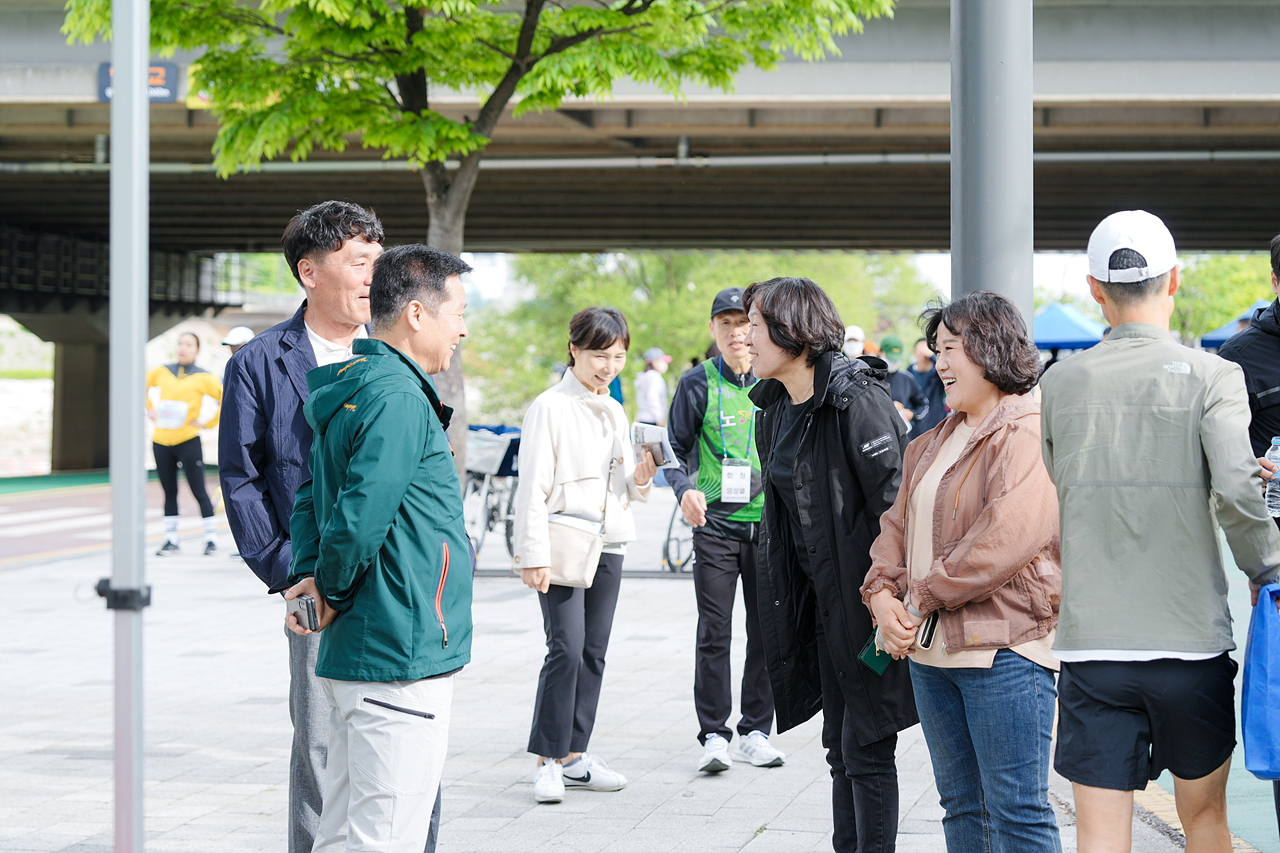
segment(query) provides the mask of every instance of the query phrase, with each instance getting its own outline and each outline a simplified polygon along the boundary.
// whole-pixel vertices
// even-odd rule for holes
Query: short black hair
[[[611,346],[616,342],[621,342],[624,350],[629,349],[630,342],[629,329],[625,316],[617,309],[593,306],[577,312],[572,318],[569,327],[570,332],[569,345],[582,350],[602,350]],[[573,368],[575,361],[570,349],[568,365]]]
[[[1273,274],[1280,278],[1280,232],[1270,240],[1270,247],[1271,267]]]
[[[926,309],[920,317],[929,347],[936,353],[939,328],[943,326],[962,339],[966,356],[983,369],[985,379],[1006,394],[1024,394],[1036,385],[1042,372],[1038,351],[1028,336],[1025,322],[1020,311],[1008,297],[989,291],[975,291],[943,305],[936,304]]]
[[[281,242],[290,269],[296,280],[301,284],[298,268],[299,261],[304,258],[318,260],[320,256],[336,251],[348,240],[359,238],[371,243],[381,244],[384,239],[383,228],[374,211],[349,202],[330,200],[315,205],[296,214],[286,226]]]
[[[394,325],[410,302],[419,301],[434,316],[447,296],[447,279],[472,271],[472,267],[452,254],[420,244],[406,244],[387,250],[375,262],[370,289],[370,302],[371,316],[375,331],[384,331]]]
[[[1171,270],[1159,275],[1135,282],[1100,282],[1101,286],[1114,303],[1120,306],[1144,300],[1156,294],[1160,288],[1167,287]],[[1140,253],[1130,248],[1119,248],[1110,255],[1108,266],[1109,270],[1122,270],[1138,268],[1147,266],[1147,259]]]
[[[844,344],[845,326],[833,302],[823,289],[808,278],[777,277],[766,281],[754,283],[747,287],[743,296],[743,308],[748,312],[755,306],[765,323],[770,340],[794,358],[801,356],[808,349],[807,365],[812,367],[825,352],[840,351]]]

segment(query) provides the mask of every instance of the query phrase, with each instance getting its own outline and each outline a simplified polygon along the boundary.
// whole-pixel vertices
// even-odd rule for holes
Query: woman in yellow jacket
[[[147,414],[155,423],[153,448],[158,474],[165,496],[165,525],[166,541],[156,554],[165,556],[179,551],[178,537],[177,468],[181,465],[192,493],[199,505],[204,522],[206,542],[204,555],[212,555],[216,550],[216,525],[213,506],[206,491],[200,430],[217,424],[221,406],[222,385],[213,375],[194,364],[200,345],[198,337],[190,332],[179,337],[176,349],[177,363],[155,368],[147,373]],[[213,413],[202,418],[202,407],[206,396],[217,403]]]

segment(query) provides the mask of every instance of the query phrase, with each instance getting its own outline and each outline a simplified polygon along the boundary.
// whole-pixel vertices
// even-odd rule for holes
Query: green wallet
[[[877,632],[873,632],[858,657],[862,663],[878,675],[883,675],[892,659],[891,655],[877,647],[875,643]]]

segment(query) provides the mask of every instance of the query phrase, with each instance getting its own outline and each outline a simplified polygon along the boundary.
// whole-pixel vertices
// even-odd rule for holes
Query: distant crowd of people
[[[1261,458],[1280,428],[1280,303],[1273,303],[1217,355],[1184,348],[1168,332],[1180,278],[1173,236],[1155,215],[1123,210],[1101,221],[1088,241],[1089,287],[1112,329],[1104,342],[1044,370],[1021,313],[1005,296],[979,290],[927,308],[908,365],[900,337],[887,336],[872,356],[862,329],[844,324],[827,292],[806,277],[780,277],[720,291],[706,314],[715,354],[683,373],[668,401],[668,354],[652,347],[636,385],[639,422],[665,426],[679,465],[662,470],[694,535],[693,592],[697,608],[693,700],[702,774],[786,762],[769,738],[822,713],[821,739],[832,779],[833,849],[869,853],[894,851],[899,821],[897,733],[921,724],[943,810],[948,851],[1062,851],[1047,785],[1050,765],[1073,784],[1079,851],[1129,850],[1134,791],[1170,770],[1188,851],[1229,851],[1225,787],[1236,737],[1231,624],[1219,531],[1255,592],[1280,571],[1280,534],[1262,499],[1275,467]],[[307,298],[292,318],[256,336],[236,330],[224,384],[193,365],[200,340],[183,334],[174,363],[147,374],[157,464],[165,493],[166,554],[177,548],[177,468],[181,465],[206,521],[206,554],[217,549],[197,432],[219,421],[219,476],[236,548],[270,593],[285,598],[293,736],[289,786],[289,851],[435,850],[455,674],[471,661],[473,548],[463,524],[462,494],[447,431],[452,414],[433,384],[467,334],[464,260],[419,244],[388,248],[374,212],[333,200],[298,213],[283,232],[284,255]],[[589,305],[570,320],[564,377],[533,400],[523,419],[514,512],[513,565],[540,603],[547,650],[537,682],[527,749],[535,758],[533,797],[558,804],[570,789],[621,791],[628,780],[590,747],[627,548],[639,535],[630,504],[650,498],[660,466],[646,447],[637,453],[624,409],[610,392],[628,359],[630,328],[618,309]],[[746,607],[746,651],[737,685],[731,667],[732,615],[739,584]],[[1272,243],[1273,291],[1280,293],[1280,236]]]

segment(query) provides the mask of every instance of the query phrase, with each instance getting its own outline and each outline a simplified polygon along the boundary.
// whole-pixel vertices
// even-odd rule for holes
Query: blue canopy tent
[[[1231,337],[1237,333],[1239,320],[1251,318],[1256,311],[1269,305],[1271,301],[1264,299],[1259,299],[1238,316],[1217,329],[1202,336],[1200,340],[1201,347],[1208,348],[1219,348]]]
[[[1034,318],[1034,338],[1037,348],[1042,350],[1065,349],[1071,350],[1088,348],[1100,342],[1105,326],[1084,314],[1078,309],[1070,305],[1057,303],[1046,307]]]

